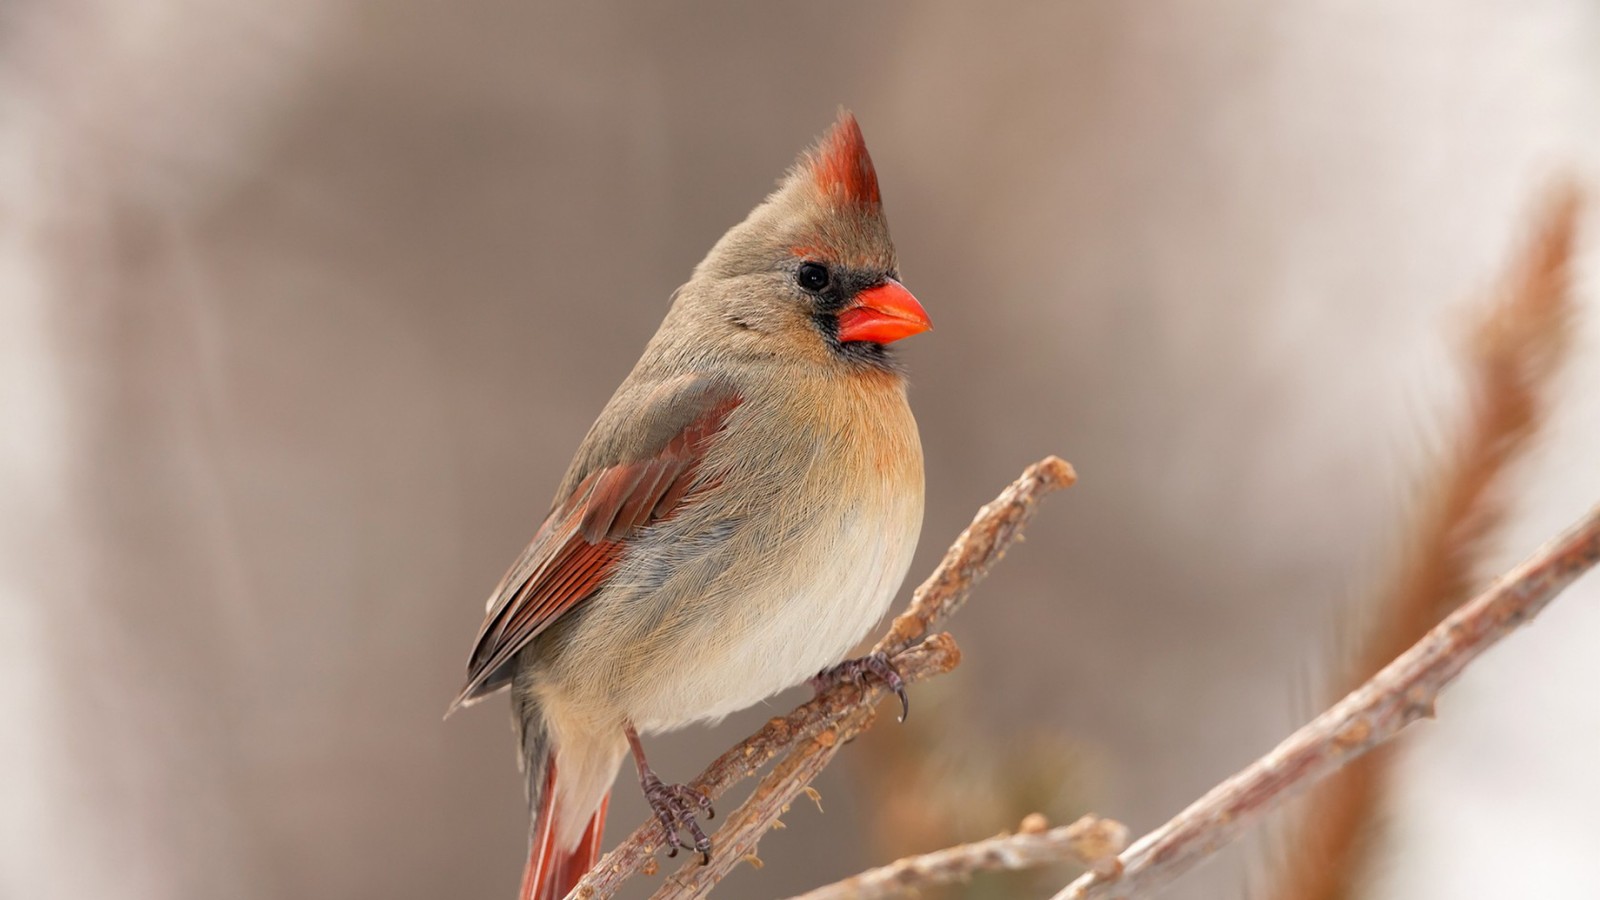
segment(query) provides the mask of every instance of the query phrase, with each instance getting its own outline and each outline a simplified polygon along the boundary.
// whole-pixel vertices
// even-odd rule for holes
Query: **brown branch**
[[[935,625],[961,608],[975,585],[1004,554],[1030,518],[1039,499],[1051,492],[1069,487],[1076,482],[1076,474],[1071,465],[1058,457],[1050,456],[1032,465],[994,500],[980,509],[969,526],[956,539],[932,574],[916,589],[908,609],[894,620],[888,632],[873,648],[873,652],[884,652],[891,656],[912,645]]]
[[[905,892],[969,879],[976,872],[1026,869],[1067,861],[1075,862],[1087,868],[1114,873],[1118,854],[1127,844],[1128,832],[1123,824],[1088,814],[1070,825],[1047,830],[1042,815],[1026,818],[1018,832],[910,857],[816,889],[791,900],[879,900]]]
[[[1600,505],[1448,618],[1354,692],[1281,743],[1277,748],[1217,787],[1168,822],[1116,856],[1065,840],[1068,832],[1094,824],[1102,842],[1120,844],[1126,837],[1119,824],[1090,816],[1062,830],[1060,840],[1040,841],[1037,828],[1024,827],[1021,832],[908,858],[813,891],[793,900],[884,897],[957,880],[984,869],[1013,869],[1076,861],[1092,869],[1054,896],[1053,900],[1112,900],[1145,896],[1228,843],[1249,825],[1291,797],[1388,740],[1417,719],[1432,717],[1436,694],[1485,651],[1540,612],[1559,593],[1600,561],[1600,510]]]
[[[805,787],[817,777],[849,738],[870,726],[876,715],[875,705],[852,705],[844,710],[835,727],[824,731],[798,746],[764,777],[746,801],[716,834],[717,852],[707,865],[690,864],[683,867],[652,896],[652,900],[679,900],[703,896],[744,861],[753,856],[756,845]],[[935,635],[930,642],[949,635]]]
[[[1486,545],[1504,523],[1509,503],[1505,482],[1514,463],[1528,450],[1547,415],[1552,382],[1568,353],[1574,304],[1569,281],[1581,199],[1574,186],[1566,185],[1551,196],[1538,217],[1536,234],[1512,266],[1494,302],[1478,324],[1467,349],[1468,415],[1452,448],[1436,463],[1428,496],[1413,519],[1401,566],[1373,610],[1376,625],[1363,642],[1360,657],[1337,686],[1343,692],[1368,678],[1469,597]],[[1276,893],[1283,900],[1340,900],[1353,897],[1364,870],[1362,848],[1385,791],[1393,755],[1388,747],[1350,764],[1318,788]]]
[[[690,785],[713,799],[778,756],[789,753],[715,835],[713,859],[709,866],[689,865],[661,890],[667,896],[700,896],[738,862],[753,854],[756,844],[785,807],[829,761],[839,746],[866,728],[885,690],[874,680],[864,685],[839,683],[784,717],[776,718],[716,760]],[[897,618],[873,650],[885,652],[908,683],[950,670],[959,662],[959,652],[947,634],[921,640],[940,621],[958,608],[1020,532],[1042,496],[1071,485],[1077,478],[1071,466],[1059,458],[1049,457],[1033,465],[981,510],[950,548],[933,574],[915,591],[909,608]],[[568,896],[583,899],[612,897],[624,881],[653,864],[655,852],[664,846],[665,833],[654,818],[637,829],[598,863]]]
[[[1271,809],[1396,734],[1413,721],[1432,716],[1436,694],[1478,656],[1542,610],[1552,598],[1600,560],[1600,509],[1599,505],[1572,527],[1452,614],[1362,686],[1284,741],[1268,754],[1216,788],[1120,855],[1121,875],[1086,874],[1058,893],[1053,900],[1102,900],[1146,895],[1226,844]]]

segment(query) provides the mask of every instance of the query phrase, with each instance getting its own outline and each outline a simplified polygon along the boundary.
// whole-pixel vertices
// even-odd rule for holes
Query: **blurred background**
[[[443,722],[488,592],[538,523],[575,444],[660,321],[670,292],[846,104],[859,115],[876,162],[905,277],[938,327],[904,346],[927,454],[929,507],[914,583],[982,503],[1038,456],[1060,453],[1080,471],[953,625],[966,659],[954,676],[915,690],[911,724],[846,752],[819,784],[826,813],[800,804],[721,894],[775,898],[889,859],[911,832],[884,825],[888,805],[908,803],[876,760],[928,759],[954,793],[1006,777],[1011,804],[957,803],[926,840],[983,838],[1034,807],[1064,818],[1092,809],[1147,831],[1316,712],[1362,623],[1362,605],[1390,570],[1425,473],[1464,408],[1456,352],[1553,179],[1600,174],[1600,9],[1586,0],[1416,2],[652,4],[389,0],[9,0],[0,18],[0,896],[23,898],[510,898],[520,873],[526,820],[502,701]],[[1592,897],[1600,879],[1600,580],[1590,577],[1469,673],[1407,741],[1363,898]],[[1540,441],[1515,470],[1509,522],[1483,563],[1491,576],[1600,499],[1600,337],[1592,226],[1580,235],[1580,323]],[[1172,898],[1268,896],[1292,843],[1279,823],[1172,886]],[[669,779],[688,779],[714,754],[806,694],[798,690],[724,724],[655,740],[653,760]],[[608,841],[644,819],[643,802],[623,779]],[[1049,878],[1013,895],[1045,896]]]

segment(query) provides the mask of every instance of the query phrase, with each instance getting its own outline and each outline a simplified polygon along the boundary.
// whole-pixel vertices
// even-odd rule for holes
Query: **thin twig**
[[[1123,824],[1088,814],[1070,825],[1045,830],[1042,816],[1029,816],[1039,822],[1035,825],[1026,819],[1018,832],[906,858],[811,891],[791,900],[879,900],[911,890],[966,880],[979,871],[1018,870],[1070,861],[1091,869],[1115,872],[1118,853],[1126,846],[1128,831]]]
[[[1596,507],[1571,528],[1451,615],[1362,686],[1284,741],[1274,750],[1217,787],[1161,827],[1140,839],[1121,856],[1121,875],[1085,874],[1054,896],[1053,900],[1108,900],[1145,896],[1226,844],[1266,812],[1363,753],[1389,739],[1413,721],[1433,715],[1436,694],[1478,656],[1542,610],[1555,595],[1600,561],[1600,507]]]
[[[700,896],[742,859],[753,854],[757,842],[788,803],[831,758],[836,749],[870,724],[873,710],[886,691],[875,679],[864,685],[841,681],[785,717],[776,718],[714,761],[690,786],[714,799],[779,755],[790,753],[714,836],[713,860],[709,866],[690,865],[662,890],[681,889],[691,892],[673,896]],[[1071,466],[1059,458],[1049,457],[1027,468],[1022,476],[982,509],[950,548],[930,578],[916,590],[908,610],[897,617],[874,651],[886,652],[907,683],[952,669],[960,659],[954,641],[944,634],[922,640],[940,620],[962,606],[971,590],[1014,541],[1042,495],[1070,486],[1077,478]],[[622,883],[652,863],[666,836],[653,817],[600,860],[568,896],[585,900],[612,897]]]

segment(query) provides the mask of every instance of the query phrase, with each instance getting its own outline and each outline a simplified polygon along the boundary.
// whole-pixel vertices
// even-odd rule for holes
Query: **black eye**
[[[826,266],[812,262],[806,262],[799,267],[796,273],[796,280],[799,286],[810,292],[819,292],[827,288],[831,279],[830,272]]]

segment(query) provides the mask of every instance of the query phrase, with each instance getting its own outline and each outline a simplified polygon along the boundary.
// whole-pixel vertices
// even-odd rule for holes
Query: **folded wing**
[[[701,463],[741,401],[737,393],[710,380],[687,375],[652,392],[646,406],[615,426],[632,432],[621,439],[604,433],[605,416],[578,453],[579,462],[566,481],[576,484],[555,507],[494,592],[469,661],[467,684],[451,705],[450,712],[490,694],[510,683],[512,658],[562,615],[602,588],[629,544],[644,528],[673,516],[710,484],[702,477]]]

